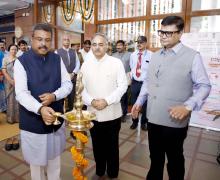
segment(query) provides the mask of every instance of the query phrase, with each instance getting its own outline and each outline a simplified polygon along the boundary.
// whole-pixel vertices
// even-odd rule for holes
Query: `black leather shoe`
[[[13,151],[14,150],[18,150],[20,146],[19,143],[20,142],[16,143],[13,143],[12,146]]]
[[[5,150],[8,151],[12,150],[13,143],[12,145],[12,139],[8,139],[6,142],[5,146]]]
[[[12,150],[12,144],[5,144],[5,150],[8,151]]]
[[[19,146],[19,140],[16,138],[14,138],[12,144],[12,149],[15,150],[19,149],[20,144]]]
[[[141,127],[141,128],[143,131],[147,131],[147,129],[148,129],[146,124],[142,124]]]
[[[138,125],[137,123],[132,123],[132,126],[131,124],[130,129],[136,129]]]

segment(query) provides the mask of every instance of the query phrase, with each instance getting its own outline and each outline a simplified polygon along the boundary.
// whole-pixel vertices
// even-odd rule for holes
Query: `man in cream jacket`
[[[102,179],[106,171],[109,178],[113,179],[118,177],[119,167],[119,133],[121,126],[121,121],[122,111],[120,101],[122,95],[126,92],[127,88],[127,83],[126,74],[122,62],[118,59],[113,57],[106,54],[108,46],[108,42],[106,36],[100,33],[96,33],[92,40],[92,51],[91,55],[86,57],[90,60],[85,62],[82,66],[81,71],[83,75],[84,90],[82,94],[84,102],[88,107],[88,110],[96,113],[97,119],[93,121],[94,125],[90,131],[92,140],[94,156],[96,164],[96,173],[97,179]]]

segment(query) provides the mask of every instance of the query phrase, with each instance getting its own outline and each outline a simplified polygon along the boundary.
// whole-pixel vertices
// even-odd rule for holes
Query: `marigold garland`
[[[83,144],[84,142],[84,144],[88,142],[88,140],[87,136],[80,132],[74,132],[74,136],[79,139]]]
[[[86,176],[85,178],[81,173],[78,167],[75,167],[73,170],[73,175],[76,180],[88,180]]]
[[[73,146],[70,151],[71,151],[72,157],[74,161],[75,161],[78,166],[74,167],[72,174],[73,174],[75,180],[87,180],[87,177],[84,177],[79,168],[79,167],[84,168],[86,168],[87,167],[89,163],[87,159],[85,159],[83,154],[78,150],[77,150],[75,146]],[[84,144],[88,142],[88,140],[87,136],[80,132],[74,132],[74,136],[78,139],[83,143],[84,143]]]

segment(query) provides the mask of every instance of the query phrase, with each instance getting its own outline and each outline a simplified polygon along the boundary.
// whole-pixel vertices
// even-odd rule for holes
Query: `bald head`
[[[64,47],[68,49],[70,45],[70,38],[68,34],[64,34],[62,39],[62,43]]]

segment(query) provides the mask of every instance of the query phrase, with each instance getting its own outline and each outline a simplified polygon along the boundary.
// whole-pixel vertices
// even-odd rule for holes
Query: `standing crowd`
[[[126,43],[122,39],[116,42],[116,52],[109,56],[108,49],[108,40],[104,34],[96,33],[91,40],[85,40],[81,50],[79,44],[72,44],[69,36],[65,34],[62,38],[62,47],[51,52],[52,38],[52,27],[47,24],[37,24],[34,28],[32,35],[31,48],[27,51],[27,43],[23,40],[19,41],[18,46],[14,44],[10,45],[7,52],[5,48],[5,42],[0,42],[0,63],[1,67],[0,78],[0,110],[7,113],[7,122],[11,124],[19,121],[21,146],[24,159],[30,166],[32,180],[44,180],[47,175],[47,180],[59,180],[61,164],[60,157],[65,147],[65,128],[62,118],[59,125],[55,123],[55,112],[65,112],[64,102],[67,98],[67,112],[73,109],[76,79],[77,73],[81,71],[84,88],[82,95],[86,108],[96,114],[96,118],[93,122],[94,126],[90,130],[96,169],[93,179],[104,180],[106,174],[111,179],[117,179],[119,172],[119,134],[122,122],[126,122],[129,100],[132,106],[131,112],[132,118],[131,130],[137,129],[140,117],[140,129],[148,132],[148,136],[151,164],[146,180],[163,180],[165,157],[168,157],[167,169],[170,180],[183,180],[185,171],[183,150],[183,144],[186,137],[190,118],[192,110],[199,110],[209,94],[211,86],[205,69],[200,54],[182,44],[180,40],[184,29],[184,20],[178,16],[168,16],[161,21],[161,28],[158,32],[162,48],[154,53],[147,49],[147,36],[139,36],[136,41],[137,45],[137,50],[131,53],[126,50]],[[11,138],[6,141],[5,147],[6,151],[19,149],[19,139]]]

